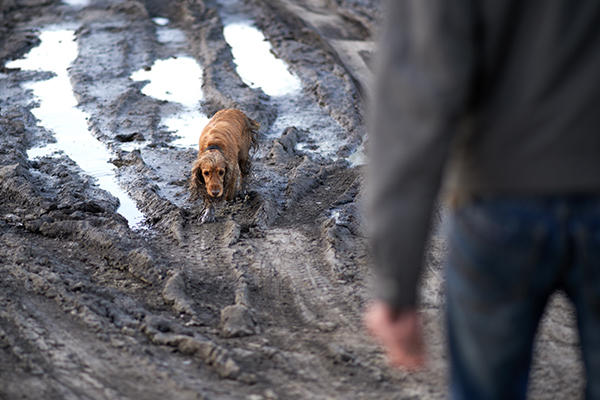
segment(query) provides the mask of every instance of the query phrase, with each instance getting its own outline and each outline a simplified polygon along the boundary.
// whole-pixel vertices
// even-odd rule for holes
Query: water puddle
[[[200,66],[193,58],[184,56],[156,61],[149,70],[142,69],[135,72],[130,76],[133,81],[150,81],[142,89],[142,93],[157,99],[179,104],[179,112],[163,117],[161,122],[169,131],[180,137],[171,143],[179,147],[193,147],[197,146],[199,127],[203,127],[208,121],[208,117],[198,111],[203,95],[201,87],[202,83],[202,70]]]
[[[298,149],[322,156],[326,158],[336,158],[336,154],[341,146],[346,142],[343,138],[347,135],[344,129],[319,106],[312,98],[302,93],[302,87],[300,79],[290,71],[285,62],[274,55],[270,44],[262,33],[254,26],[252,21],[239,12],[239,2],[235,0],[220,0],[221,10],[221,17],[224,23],[224,28],[223,32],[225,39],[230,46],[238,74],[243,81],[252,88],[260,88],[267,94],[271,96],[271,100],[278,109],[278,116],[267,135],[271,137],[278,137],[288,126],[294,126],[299,129],[308,132],[308,136],[305,140],[298,143]]]
[[[186,43],[186,37],[183,31],[179,29],[167,27],[170,23],[169,19],[162,17],[156,17],[151,20],[158,26],[156,30],[157,36],[158,41],[164,44],[178,45],[182,45]]]
[[[169,24],[169,19],[162,17],[156,17],[151,20],[155,23],[155,24],[161,26],[165,26]]]
[[[63,0],[63,4],[64,3],[71,6],[78,7],[85,7],[89,5],[90,4],[90,0]]]
[[[116,179],[116,167],[110,163],[111,155],[108,149],[89,132],[87,124],[88,114],[77,108],[77,101],[73,93],[68,74],[68,68],[75,59],[78,53],[74,30],[51,26],[40,33],[40,45],[32,49],[24,58],[6,63],[7,68],[20,68],[24,70],[53,72],[57,76],[43,81],[31,81],[23,84],[23,88],[32,90],[33,94],[39,105],[30,111],[40,121],[40,125],[54,134],[56,142],[40,147],[30,149],[27,154],[30,159],[51,155],[61,151],[78,164],[83,171],[97,180],[99,187],[109,192],[118,198],[121,203],[117,211],[127,219],[131,227],[140,227],[144,217],[128,194],[120,187]]]
[[[175,132],[180,137],[172,142],[173,146],[188,148],[197,148],[198,146],[199,134],[202,128],[208,123],[209,119],[206,115],[194,110],[187,110],[163,119],[163,122],[168,129]]]
[[[280,59],[276,58],[272,52],[271,46],[262,33],[247,20],[225,24],[223,32],[225,39],[231,47],[237,73],[246,84],[253,88],[260,88],[269,96],[280,96],[299,93],[302,87],[299,78],[289,72],[287,65]]]
[[[180,29],[160,27],[157,31],[157,35],[158,41],[164,44],[177,44],[181,45],[186,42],[186,38],[184,33]]]
[[[149,81],[142,89],[142,93],[155,98],[172,103],[178,109],[163,116],[161,124],[179,137],[170,144],[179,147],[188,148],[197,146],[199,131],[210,119],[198,110],[203,99],[202,84],[202,68],[193,57],[179,55],[171,58],[156,60],[150,68],[138,70],[131,75],[131,79],[135,81]],[[157,38],[161,43],[176,46],[185,43],[185,35],[181,30],[174,28],[167,28],[170,22],[167,18],[157,17],[152,20],[157,26]]]
[[[201,89],[202,79],[202,70],[196,61],[190,57],[179,57],[155,61],[149,70],[142,69],[135,72],[130,77],[135,81],[150,81],[142,89],[142,93],[156,98],[160,100],[179,103],[187,108],[198,106],[203,97]]]

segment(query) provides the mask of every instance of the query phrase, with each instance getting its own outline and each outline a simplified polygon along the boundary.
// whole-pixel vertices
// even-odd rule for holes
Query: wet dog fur
[[[259,123],[248,117],[242,111],[235,109],[224,109],[216,113],[209,121],[200,134],[198,154],[193,166],[189,187],[191,200],[203,199],[206,208],[201,222],[211,222],[214,218],[214,203],[233,200],[241,191],[244,185],[243,181],[250,171],[250,149],[257,147],[257,135]]]

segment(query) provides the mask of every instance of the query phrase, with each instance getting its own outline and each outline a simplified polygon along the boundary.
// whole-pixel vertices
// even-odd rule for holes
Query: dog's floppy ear
[[[258,146],[258,131],[260,127],[260,123],[248,117],[246,117],[246,129],[247,129],[250,136],[251,141],[251,145],[250,147],[255,150]]]
[[[236,175],[236,165],[238,164],[233,164],[229,162],[226,162],[225,173],[223,179],[223,185],[225,190],[225,194],[227,199],[233,199],[236,194],[238,184],[239,184],[238,180],[239,170],[238,170]]]
[[[191,177],[189,183],[190,201],[196,201],[200,195],[205,188],[205,183],[202,172],[201,164],[200,160],[196,160],[192,169]]]
[[[227,162],[226,166],[224,178],[224,186],[226,189],[226,198],[230,200],[235,198],[235,197],[242,188],[242,179],[241,172],[237,163],[231,163]]]
[[[224,196],[227,197],[229,192],[231,191],[231,186],[232,178],[231,173],[232,169],[229,161],[225,159],[225,169],[224,167],[225,172],[223,176],[223,182]]]

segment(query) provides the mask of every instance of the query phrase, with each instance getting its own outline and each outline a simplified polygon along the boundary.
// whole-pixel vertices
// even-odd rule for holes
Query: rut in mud
[[[365,140],[364,99],[369,89],[374,32],[382,10],[376,0],[234,1],[0,0],[0,399],[193,398],[312,399],[443,398],[446,392],[443,342],[442,291],[443,239],[434,235],[422,302],[432,361],[427,371],[410,375],[389,369],[376,345],[369,340],[361,328],[361,311],[369,298],[370,270],[360,208]],[[236,106],[261,123],[258,150],[254,156],[247,197],[217,208],[217,222],[201,225],[202,204],[188,202],[187,181],[196,152],[195,143],[205,121],[217,110]],[[549,310],[538,341],[531,393],[534,398],[573,398],[583,385],[572,311],[559,295]],[[46,54],[36,65],[35,51]]]

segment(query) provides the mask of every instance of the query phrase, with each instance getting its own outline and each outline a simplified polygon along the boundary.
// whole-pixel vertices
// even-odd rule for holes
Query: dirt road
[[[360,209],[365,136],[364,99],[369,87],[374,31],[381,13],[377,0],[235,1],[0,0],[0,363],[0,399],[365,399],[444,398],[446,394],[442,283],[443,238],[435,235],[422,297],[430,355],[429,369],[412,375],[388,369],[381,353],[361,329],[361,311],[369,297],[370,271]],[[187,202],[187,181],[203,119],[226,107],[238,107],[262,124],[247,197],[218,208],[216,223],[200,225],[203,204]],[[571,308],[559,295],[550,308],[538,341],[531,398],[577,398],[583,383]],[[289,91],[274,94],[240,71],[242,56],[223,34],[238,28],[244,41],[259,31],[292,75]],[[170,62],[186,70],[167,69],[165,88],[152,92],[154,73]],[[36,49],[46,49],[40,65],[31,67]],[[178,84],[191,99],[173,98]],[[264,71],[267,61],[251,67]]]

